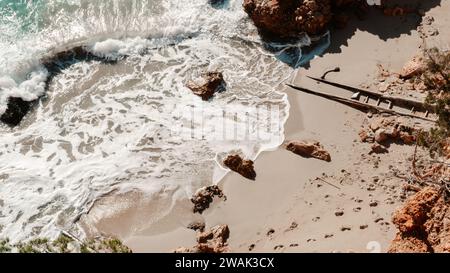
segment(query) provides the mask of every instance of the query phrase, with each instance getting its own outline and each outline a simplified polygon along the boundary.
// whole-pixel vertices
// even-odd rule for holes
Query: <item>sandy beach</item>
[[[192,213],[192,204],[186,199],[174,204],[161,203],[154,199],[148,200],[138,194],[107,197],[96,204],[85,220],[102,232],[116,235],[135,252],[170,252],[179,247],[190,247],[196,244],[196,232],[185,227],[193,221],[204,221],[207,228],[222,224],[228,225],[230,230],[229,247],[232,252],[386,252],[397,231],[391,220],[393,212],[402,205],[408,196],[402,190],[403,181],[394,174],[408,170],[415,146],[391,144],[387,154],[369,154],[371,145],[359,142],[358,132],[368,121],[367,114],[344,105],[306,94],[287,87],[283,90],[288,96],[291,108],[285,128],[286,141],[301,139],[318,140],[331,155],[331,162],[302,158],[286,150],[283,146],[259,156],[255,163],[256,181],[250,181],[235,173],[229,173],[219,184],[227,198],[225,202],[219,198],[201,215]],[[364,21],[352,20],[345,29],[333,31],[330,48],[326,52],[295,72],[292,84],[332,94],[345,96],[345,91],[318,83],[305,76],[320,76],[327,70],[340,67],[341,72],[329,74],[328,79],[358,87],[366,87],[376,91],[380,86],[378,64],[388,71],[397,72],[424,46],[418,28],[420,20],[417,16],[385,17],[378,11],[372,11]],[[428,46],[449,47],[450,1],[445,1],[431,1],[423,17],[430,16],[435,20],[425,27],[438,29],[440,33],[424,38]],[[153,213],[164,211],[164,207],[174,208],[160,221],[154,224],[145,222]],[[119,213],[103,215],[102,205],[107,206],[112,202],[124,204]],[[414,93],[409,96],[420,98],[424,94]]]
[[[0,0],[0,253],[387,253],[450,253],[450,0],[140,0],[70,1],[50,0],[34,1]]]

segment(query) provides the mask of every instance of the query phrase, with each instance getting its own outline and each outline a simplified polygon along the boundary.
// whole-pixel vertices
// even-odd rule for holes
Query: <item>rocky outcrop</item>
[[[194,205],[193,212],[197,214],[197,212],[201,214],[204,210],[206,210],[213,201],[216,196],[220,198],[222,198],[226,199],[226,198],[222,191],[217,185],[212,185],[214,186],[210,186],[199,189],[194,195],[191,199],[191,201]]]
[[[213,97],[216,92],[224,91],[225,87],[225,83],[224,78],[222,73],[218,72],[208,72],[203,74],[201,78],[197,81],[190,81],[185,85],[190,89],[191,89],[194,94],[201,97],[205,101],[207,101]]]
[[[198,244],[192,248],[180,247],[173,252],[177,253],[220,253],[229,252],[229,248],[227,242],[230,235],[230,231],[227,225],[218,225],[205,232],[199,232],[197,235],[197,240]]]
[[[304,1],[290,0],[244,0],[243,7],[258,28],[267,35],[282,38],[293,38],[298,37],[300,33],[317,34],[322,33],[326,28],[327,24],[331,21],[332,17],[330,0],[308,0]]]
[[[224,165],[231,169],[233,171],[238,173],[244,177],[251,180],[255,180],[256,178],[256,173],[254,169],[253,163],[254,162],[250,160],[246,160],[242,159],[239,155],[230,155],[223,161]]]
[[[310,158],[314,158],[325,161],[330,162],[331,158],[330,154],[326,151],[320,143],[316,141],[308,141],[310,142],[302,141],[293,141],[289,142],[286,148],[290,151],[294,153],[303,157]]]
[[[450,252],[450,204],[446,202],[442,194],[436,189],[432,187],[426,187],[416,194],[405,203],[404,207],[398,210],[393,217],[393,222],[397,228],[398,232],[390,247],[389,252]]]
[[[244,0],[243,6],[247,13],[261,32],[267,36],[285,39],[298,38],[300,34],[305,33],[312,35],[324,33],[331,23],[341,28],[345,25],[349,18],[348,14],[344,12],[349,9],[354,11],[360,14],[367,6],[366,1],[360,0],[264,0]]]
[[[10,97],[8,101],[7,109],[5,113],[0,117],[1,122],[2,122],[10,126],[18,126],[24,117],[29,111],[33,103],[31,102],[24,101],[24,100],[20,98]]]

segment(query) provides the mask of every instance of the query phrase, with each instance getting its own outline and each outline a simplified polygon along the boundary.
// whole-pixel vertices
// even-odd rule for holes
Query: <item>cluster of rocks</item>
[[[361,142],[373,143],[371,152],[376,153],[383,153],[387,152],[387,144],[394,142],[410,145],[416,142],[415,129],[409,126],[405,125],[394,117],[376,117],[372,119],[367,128],[362,129],[359,133],[359,135]]]
[[[402,208],[395,213],[393,217],[393,222],[399,230],[390,247],[389,252],[394,253],[417,252],[450,252],[450,205],[444,198],[441,192],[433,187],[426,187],[409,199]]]
[[[225,166],[229,168],[233,171],[240,174],[241,175],[246,178],[251,180],[255,180],[256,178],[256,173],[254,169],[253,161],[249,160],[245,160],[240,157],[242,156],[236,155],[229,155],[223,162]]]
[[[191,199],[191,201],[194,205],[193,212],[196,213],[203,213],[203,211],[207,209],[213,201],[215,197],[222,198],[226,200],[226,196],[224,195],[222,191],[217,185],[212,185],[214,186],[210,186],[199,189],[194,195]]]
[[[204,73],[198,81],[192,81],[194,80],[189,81],[186,85],[189,89],[191,89],[194,94],[200,97],[205,101],[207,101],[213,97],[216,92],[220,92],[224,90],[226,85],[224,80],[223,73],[214,71],[216,72],[208,72]]]
[[[287,144],[286,149],[296,154],[306,158],[314,158],[325,161],[329,162],[331,161],[331,157],[330,153],[326,151],[320,143],[316,141],[292,141]]]
[[[176,253],[220,253],[229,252],[229,247],[227,243],[230,233],[229,227],[226,225],[219,225],[213,227],[207,231],[199,231],[197,235],[197,245],[191,248],[181,247],[173,251]]]

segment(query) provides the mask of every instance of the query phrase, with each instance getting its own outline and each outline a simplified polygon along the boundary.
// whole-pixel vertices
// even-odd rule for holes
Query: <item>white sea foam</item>
[[[228,151],[238,151],[250,158],[255,158],[261,151],[277,147],[283,140],[283,126],[288,116],[289,107],[286,95],[277,91],[278,85],[289,76],[292,69],[261,49],[261,44],[256,31],[242,10],[242,1],[230,1],[225,9],[215,9],[209,6],[206,0],[133,1],[48,1],[42,13],[39,30],[25,35],[6,29],[4,42],[0,42],[0,107],[5,108],[7,96],[19,96],[26,100],[32,100],[43,94],[48,72],[37,64],[45,56],[78,45],[85,45],[87,50],[98,56],[119,60],[114,66],[96,61],[76,63],[52,79],[46,97],[20,127],[13,129],[0,126],[0,237],[9,237],[14,241],[34,236],[55,237],[62,228],[84,236],[74,223],[80,214],[86,213],[97,198],[113,190],[121,192],[138,189],[149,195],[160,192],[174,192],[172,198],[189,196],[198,188],[216,182],[226,173],[220,165],[221,159]],[[185,87],[186,81],[199,76],[203,71],[221,69],[227,82],[227,91],[217,94],[210,102],[204,102]],[[234,128],[247,128],[243,132]]]

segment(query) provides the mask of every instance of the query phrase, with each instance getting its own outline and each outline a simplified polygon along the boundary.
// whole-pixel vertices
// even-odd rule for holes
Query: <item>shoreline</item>
[[[226,223],[230,229],[229,245],[232,252],[386,252],[397,230],[391,223],[391,215],[403,202],[406,198],[401,191],[401,180],[392,176],[393,168],[407,169],[409,163],[407,158],[411,156],[414,147],[392,144],[387,155],[368,155],[370,145],[359,143],[358,132],[367,118],[365,114],[348,107],[285,88],[290,105],[288,119],[285,125],[285,141],[300,139],[314,139],[320,141],[331,154],[332,162],[328,163],[312,159],[304,159],[285,150],[282,146],[274,151],[262,152],[254,162],[258,176],[256,182],[251,182],[234,173],[229,173],[218,183],[227,197],[227,202],[217,200],[201,215],[192,215],[190,200],[181,200],[161,223],[134,235],[121,229],[130,230],[130,223],[143,221],[150,213],[154,200],[132,199],[133,203],[124,214],[114,216],[99,227],[103,232],[114,233],[136,252],[171,252],[178,247],[190,247],[195,245],[195,232],[186,228],[190,221],[205,221],[207,228]],[[422,42],[418,30],[412,29],[403,34],[403,29],[390,29],[390,19],[379,23],[376,14],[361,22],[350,22],[351,26],[344,30],[336,31],[332,44],[326,53],[313,59],[307,67],[296,70],[292,83],[334,93],[342,92],[305,79],[305,74],[317,76],[339,64],[342,72],[330,74],[330,79],[354,86],[371,83],[378,84],[376,77],[378,63],[390,71],[397,71],[419,51]],[[446,13],[450,8],[450,3],[446,2],[426,12],[436,18],[437,24],[449,25]],[[369,32],[371,23],[378,23],[376,29],[399,32],[378,34]],[[429,41],[439,44],[439,39],[446,37],[445,28],[439,27],[443,32]],[[318,177],[332,183],[340,188],[338,189],[314,179]],[[114,203],[120,199],[113,195]],[[344,41],[339,37],[350,37]],[[123,220],[132,217],[128,222]]]

